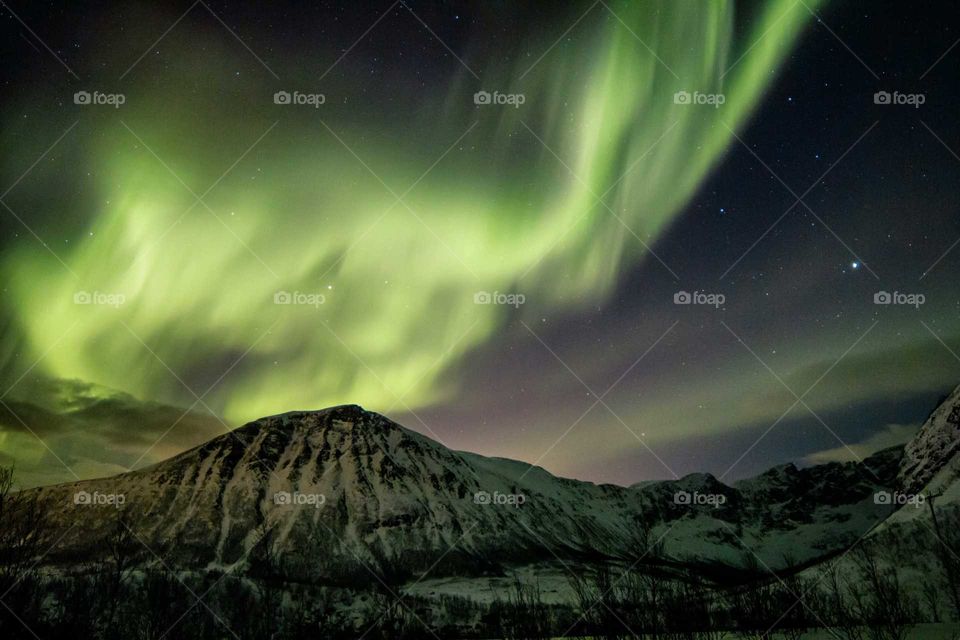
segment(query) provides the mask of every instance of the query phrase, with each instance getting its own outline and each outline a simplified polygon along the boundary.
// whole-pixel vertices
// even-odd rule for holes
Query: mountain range
[[[902,496],[918,494],[945,469],[955,467],[960,445],[960,386],[944,400],[908,444],[880,451],[861,461],[799,468],[791,463],[728,485],[705,473],[626,487],[561,478],[523,462],[456,451],[358,406],[346,405],[318,411],[298,411],[259,419],[151,467],[108,478],[61,484],[24,491],[44,505],[62,535],[46,561],[52,565],[82,565],[108,553],[108,541],[120,517],[143,547],[139,562],[196,571],[205,569],[254,574],[268,564],[289,579],[327,584],[347,584],[370,579],[370,573],[399,582],[429,573],[431,578],[496,576],[539,563],[648,563],[669,571],[695,570],[732,574],[760,564],[773,570],[807,566],[839,553],[900,510],[918,510]],[[956,472],[939,478],[941,494],[956,484]]]

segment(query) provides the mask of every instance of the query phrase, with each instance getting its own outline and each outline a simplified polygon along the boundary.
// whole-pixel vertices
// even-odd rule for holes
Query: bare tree
[[[923,580],[921,588],[922,595],[926,606],[928,615],[930,622],[937,623],[941,622],[940,605],[941,598],[940,587],[936,582],[929,580]]]
[[[30,495],[15,491],[14,467],[0,467],[0,587],[4,592],[26,575],[41,558],[42,554],[47,551],[45,545],[50,542],[50,521],[48,511],[35,492]]]
[[[927,496],[927,499],[936,539],[935,546],[935,553],[940,562],[940,566],[944,583],[947,590],[948,598],[953,605],[955,618],[960,619],[960,563],[960,517],[960,512],[955,510],[947,515],[946,527],[942,526],[935,505],[935,501],[939,494]]]
[[[137,541],[130,526],[128,514],[125,509],[117,508],[106,542],[106,555],[97,562],[95,573],[95,582],[98,595],[101,601],[100,609],[103,613],[100,620],[105,635],[114,635],[118,611],[134,566]]]
[[[40,576],[37,568],[52,541],[50,519],[45,505],[35,492],[26,493],[15,491],[14,467],[0,467],[0,592],[6,604],[17,611],[20,617],[39,617],[44,593],[40,585]],[[10,627],[21,628],[5,607],[0,609],[0,630]]]

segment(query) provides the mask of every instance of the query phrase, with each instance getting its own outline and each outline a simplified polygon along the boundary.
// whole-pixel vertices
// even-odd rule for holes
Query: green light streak
[[[731,143],[731,131],[742,127],[811,15],[798,2],[769,1],[742,41],[733,41],[733,3],[632,3],[603,20],[584,47],[559,45],[520,81],[526,67],[484,72],[483,88],[528,95],[522,107],[472,105],[473,86],[452,82],[441,118],[418,125],[404,150],[369,135],[359,124],[327,123],[399,195],[478,117],[480,123],[463,142],[406,197],[411,213],[317,122],[327,113],[278,112],[282,124],[206,198],[218,220],[119,124],[92,155],[99,202],[85,235],[58,253],[80,277],[78,282],[46,253],[22,246],[6,255],[15,318],[28,352],[38,357],[59,340],[37,369],[49,376],[87,381],[146,398],[192,400],[167,366],[199,393],[237,359],[243,359],[205,399],[233,423],[287,410],[356,401],[374,409],[427,406],[444,401],[457,384],[444,373],[468,352],[492,340],[511,309],[473,303],[476,291],[518,291],[529,301],[520,312],[535,317],[547,310],[572,309],[610,294],[622,265],[644,259],[645,250],[634,234],[653,246]],[[230,121],[230,108],[195,111],[194,106],[140,86],[124,107],[121,117],[193,189],[201,192],[230,164],[220,145],[226,131],[252,143],[270,122]],[[277,290],[325,294],[321,307],[273,305]],[[124,294],[126,302],[117,308],[73,303],[77,290]],[[678,90],[726,94],[722,107],[673,104]],[[292,127],[302,132],[302,146],[279,143]],[[724,69],[750,49],[722,81]],[[544,149],[527,127],[552,149]]]

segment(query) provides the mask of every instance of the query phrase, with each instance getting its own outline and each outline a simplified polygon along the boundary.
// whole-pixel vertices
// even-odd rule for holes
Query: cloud
[[[128,394],[86,382],[37,377],[19,388],[15,398],[6,400],[0,407],[0,464],[15,464],[18,484],[25,487],[114,474],[155,463],[226,432],[228,428],[217,416],[150,401],[142,401]]]
[[[905,443],[915,436],[921,425],[917,424],[888,424],[882,429],[860,442],[812,453],[804,458],[804,462],[811,464],[823,464],[831,462],[845,462],[861,460],[880,450]]]

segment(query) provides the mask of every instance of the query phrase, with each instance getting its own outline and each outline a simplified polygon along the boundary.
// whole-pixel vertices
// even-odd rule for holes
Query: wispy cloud
[[[906,443],[916,434],[921,424],[888,424],[859,443],[853,443],[847,447],[839,446],[834,448],[812,453],[805,457],[804,461],[811,464],[822,464],[830,462],[847,462],[865,458],[878,451],[894,446]]]
[[[73,472],[83,478],[111,475],[157,462],[223,433],[223,424],[214,416],[156,402],[140,400],[130,395],[83,381],[35,378],[0,406],[0,464],[14,464],[19,486],[32,486],[74,480]]]

